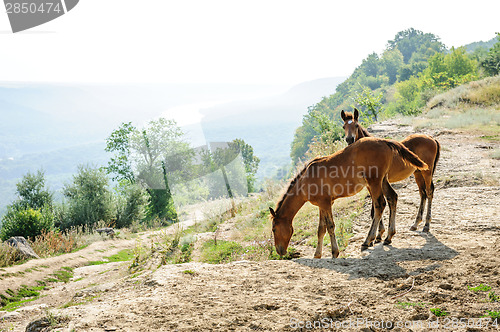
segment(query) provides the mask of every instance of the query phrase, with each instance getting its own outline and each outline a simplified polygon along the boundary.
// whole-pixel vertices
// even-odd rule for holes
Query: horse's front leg
[[[340,252],[338,246],[335,234],[335,225],[333,219],[333,215],[330,207],[326,212],[325,215],[325,221],[326,227],[330,236],[332,251],[332,258],[336,258],[338,257]]]
[[[314,255],[314,258],[318,258],[318,259],[322,257],[322,252],[324,236],[326,232],[326,226],[324,214],[320,208],[320,215],[319,219],[318,232],[317,231],[318,238],[316,251]]]
[[[368,235],[361,247],[362,252],[363,251],[369,248],[368,247],[372,246],[374,241],[376,237],[376,232],[380,222],[384,208],[385,209],[386,201],[380,189],[376,196],[372,194],[372,203],[374,207],[374,215],[372,220],[372,224],[369,231]]]

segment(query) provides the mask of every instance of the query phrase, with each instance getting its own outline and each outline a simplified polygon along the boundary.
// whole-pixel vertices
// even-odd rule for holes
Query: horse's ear
[[[341,112],[341,116],[342,120],[346,121],[345,120],[346,115],[343,109]]]
[[[270,207],[269,208],[270,212],[273,217],[276,217],[276,214],[274,210]]]
[[[354,120],[357,121],[358,121],[359,116],[359,112],[356,107],[354,110]]]

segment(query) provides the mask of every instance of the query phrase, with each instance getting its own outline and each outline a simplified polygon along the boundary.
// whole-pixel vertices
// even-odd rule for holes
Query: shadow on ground
[[[392,246],[385,246],[381,244],[377,244],[373,249],[369,249],[369,254],[361,258],[314,259],[306,258],[301,258],[293,260],[296,263],[315,268],[320,268],[333,270],[337,272],[349,275],[349,279],[368,278],[374,277],[383,280],[389,280],[397,278],[406,277],[434,270],[441,266],[440,261],[450,260],[459,254],[456,250],[450,248],[442,243],[433,235],[429,233],[420,233],[419,235],[426,240],[425,244],[418,248],[404,248],[400,249]],[[409,271],[399,265],[398,262],[407,262],[409,261],[421,261],[422,266],[414,270]]]

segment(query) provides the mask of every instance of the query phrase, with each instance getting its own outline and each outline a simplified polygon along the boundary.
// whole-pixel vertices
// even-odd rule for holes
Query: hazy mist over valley
[[[294,131],[300,124],[303,115],[309,107],[325,96],[332,94],[336,86],[346,78],[325,78],[307,82],[291,87],[280,85],[191,84],[123,85],[75,85],[0,83],[0,112],[2,120],[0,124],[0,212],[15,198],[15,185],[24,174],[41,169],[45,171],[49,187],[60,197],[57,192],[75,173],[79,164],[106,165],[110,157],[104,150],[106,137],[123,122],[130,122],[139,127],[151,120],[161,117],[175,119],[182,128],[193,147],[216,141],[230,141],[236,138],[242,138],[254,148],[255,153],[261,160],[258,175],[260,179],[274,175],[277,168],[288,165],[290,161],[290,146]]]

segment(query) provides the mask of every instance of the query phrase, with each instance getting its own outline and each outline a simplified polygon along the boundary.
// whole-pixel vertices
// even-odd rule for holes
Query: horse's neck
[[[358,127],[358,138],[368,137],[372,137],[372,135],[370,135],[366,129],[360,125]]]
[[[307,200],[303,196],[302,190],[301,190],[295,186],[299,185],[297,183],[285,194],[286,196],[280,208],[277,212],[281,217],[288,219],[291,221],[297,213]]]

